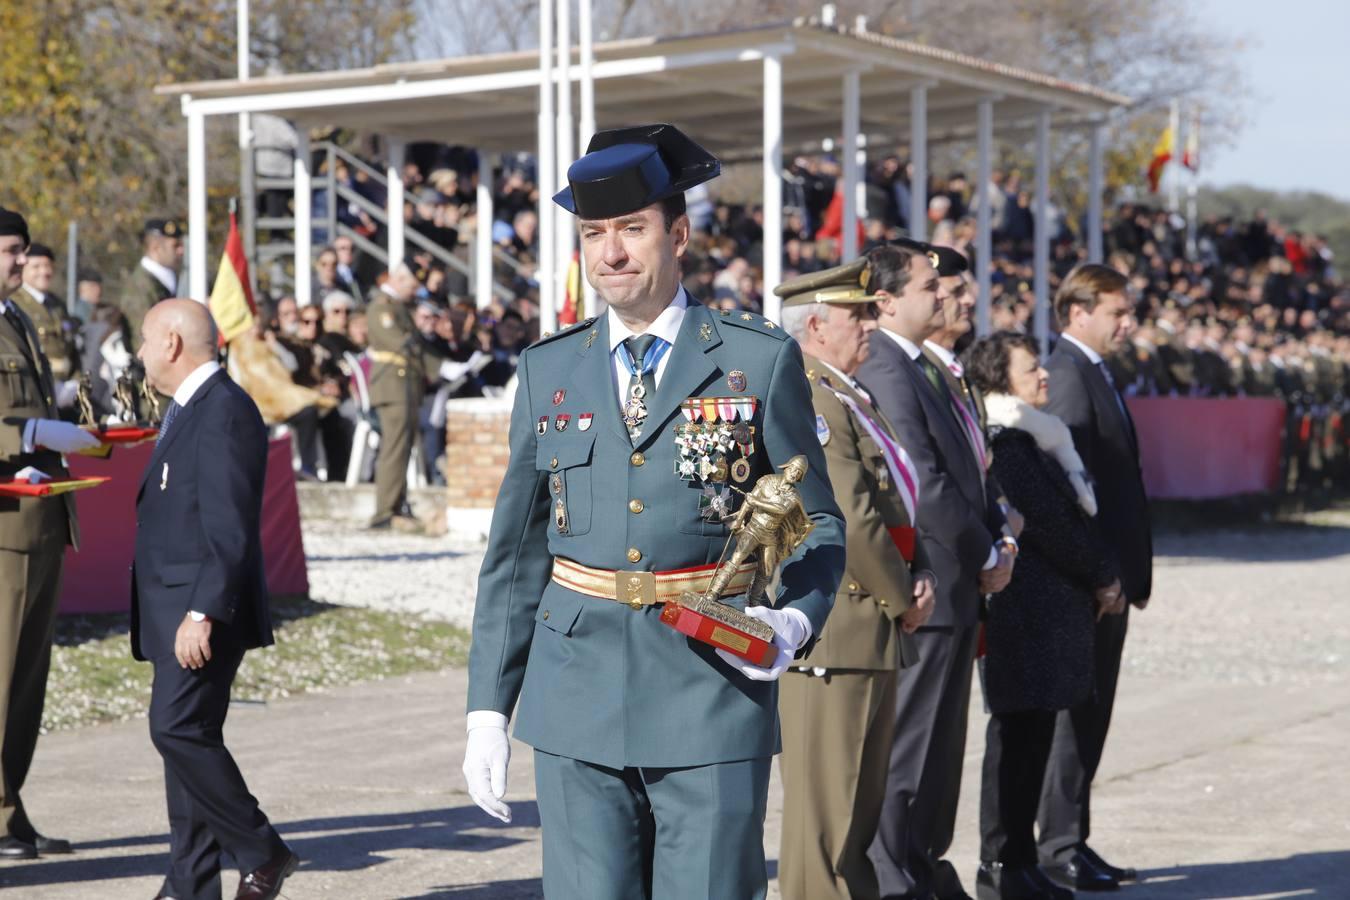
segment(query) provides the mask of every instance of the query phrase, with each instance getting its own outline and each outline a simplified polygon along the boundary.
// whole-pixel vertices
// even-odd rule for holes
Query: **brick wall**
[[[511,402],[509,398],[463,398],[450,400],[447,405],[447,505],[451,508],[492,508],[510,457],[508,439]]]

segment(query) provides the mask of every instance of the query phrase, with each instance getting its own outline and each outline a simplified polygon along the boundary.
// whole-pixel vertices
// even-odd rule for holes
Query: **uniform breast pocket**
[[[739,496],[728,485],[715,483],[706,489],[700,482],[680,482],[679,495],[674,507],[676,529],[682,533],[712,537],[725,537],[730,533],[728,524],[735,509],[739,508]]]
[[[566,537],[577,536],[588,533],[591,527],[593,501],[592,490],[592,458],[594,434],[575,433],[568,435],[552,434],[537,444],[536,469],[546,475],[551,508],[549,530],[551,535]]]
[[[36,398],[32,396],[29,387],[29,375],[27,358],[20,354],[0,354],[0,384],[8,396],[10,406],[29,406],[34,404]]]

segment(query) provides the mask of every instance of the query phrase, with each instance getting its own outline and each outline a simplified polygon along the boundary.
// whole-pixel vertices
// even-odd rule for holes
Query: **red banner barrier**
[[[1135,421],[1146,490],[1152,499],[1213,499],[1247,494],[1273,492],[1278,489],[1285,416],[1284,402],[1269,398],[1149,398],[1129,398],[1128,405]]]
[[[118,448],[107,461],[72,455],[68,461],[75,477],[112,476],[109,483],[75,494],[81,533],[81,550],[77,553],[67,549],[60,609],[62,613],[126,612],[130,602],[130,567],[134,553],[136,499],[141,477],[153,451],[153,444]],[[264,490],[261,531],[266,577],[272,594],[304,595],[309,591],[289,438],[271,441]]]

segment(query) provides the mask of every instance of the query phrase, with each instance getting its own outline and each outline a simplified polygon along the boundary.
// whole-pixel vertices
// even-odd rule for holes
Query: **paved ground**
[[[1350,517],[1331,518],[1312,528],[1198,534],[1161,540],[1154,608],[1134,618],[1113,738],[1098,782],[1095,843],[1108,857],[1140,866],[1148,878],[1122,896],[1158,900],[1272,900],[1289,897],[1350,899],[1350,781],[1345,777],[1344,748],[1350,729],[1350,615],[1345,606],[1350,578]],[[460,898],[502,900],[540,897],[537,815],[532,802],[528,749],[517,746],[510,793],[517,817],[511,827],[495,826],[467,801],[457,772],[462,749],[463,671],[449,671],[234,709],[227,735],[256,794],[307,863],[285,892],[289,898]],[[60,733],[44,739],[25,797],[42,827],[77,840],[77,856],[0,867],[5,896],[78,900],[153,897],[167,850],[160,776],[143,720]],[[395,537],[356,548],[307,534],[319,598],[341,601],[347,583],[380,583],[396,571],[399,586],[432,577],[457,596],[472,565],[472,549]],[[967,874],[976,866],[975,802],[985,716],[972,711],[966,782],[953,857]],[[766,845],[772,873],[781,800],[775,780]]]

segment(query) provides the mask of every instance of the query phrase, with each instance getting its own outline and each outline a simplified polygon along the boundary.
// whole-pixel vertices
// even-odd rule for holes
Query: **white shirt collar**
[[[177,274],[172,270],[147,257],[142,257],[139,264],[155,278],[172,294],[177,294]]]
[[[934,353],[942,363],[948,370],[953,372],[958,378],[962,377],[964,369],[962,365],[951,351],[932,341],[930,340],[924,342],[924,346]]]
[[[1066,333],[1061,333],[1062,338],[1069,341],[1083,352],[1094,366],[1102,363],[1103,359],[1101,355],[1070,334]]]
[[[689,305],[689,299],[683,287],[680,285],[673,300],[643,333],[655,335],[673,345],[678,334]],[[619,318],[612,306],[607,313],[609,329],[609,350],[611,354],[627,339],[640,334],[630,330]]]
[[[22,288],[40,304],[45,302],[45,296],[44,292],[40,291],[26,283],[22,283]]]
[[[921,356],[921,351],[920,347],[901,335],[883,327],[877,330],[898,344],[911,360],[916,360]]]
[[[206,381],[220,369],[219,364],[213,360],[202,364],[192,371],[181,383],[173,396],[173,400],[181,407],[186,406],[202,385]]]

